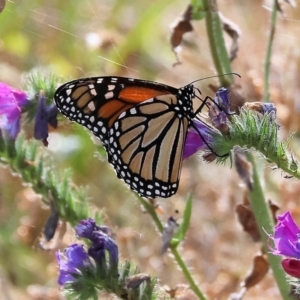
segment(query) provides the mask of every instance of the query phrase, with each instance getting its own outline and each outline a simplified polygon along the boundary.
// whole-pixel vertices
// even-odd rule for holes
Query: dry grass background
[[[181,54],[182,64],[173,68],[175,58],[169,46],[170,26],[185,8],[188,3],[184,1],[95,1],[7,1],[5,10],[0,14],[0,79],[18,88],[22,87],[22,75],[36,68],[64,76],[64,80],[91,75],[117,75],[154,80],[175,86],[182,86],[196,79],[215,74],[205,29],[204,21],[193,22],[194,31],[185,36]],[[180,251],[200,286],[207,294],[209,299],[228,299],[230,294],[239,291],[241,282],[251,267],[253,257],[260,248],[260,244],[254,244],[237,222],[235,206],[243,200],[246,188],[230,165],[221,166],[203,163],[199,157],[195,156],[186,161],[183,166],[179,191],[171,199],[157,199],[162,208],[161,219],[166,221],[171,214],[180,221],[188,191],[193,193],[193,212],[191,226]],[[143,212],[134,196],[126,186],[116,178],[112,169],[105,161],[97,160],[95,147],[85,130],[67,122],[50,135],[48,152],[60,170],[70,166],[73,171],[73,180],[77,185],[88,186],[92,209],[105,209],[105,224],[113,229],[119,246],[121,260],[132,259],[142,272],[159,278],[161,284],[172,288],[187,283],[170,256],[160,256],[161,239],[148,215]],[[57,269],[52,251],[44,252],[37,249],[36,245],[48,213],[38,197],[6,168],[0,168],[0,299],[60,299],[59,290],[56,283]],[[300,25],[300,8],[292,8],[284,3],[284,14],[279,15],[276,29],[271,71],[271,101],[277,105],[281,139],[285,139],[295,132],[289,147],[299,158],[300,100],[300,85],[299,81],[300,57],[299,37]],[[265,54],[269,30],[271,1],[246,1],[218,0],[219,10],[240,28],[239,53],[231,68],[243,77],[236,80],[241,94],[248,101],[260,101],[262,97]],[[296,179],[286,179],[279,170],[273,170],[262,158],[258,157],[266,197],[279,204],[281,211],[290,210],[295,218],[300,223],[299,197],[300,185]],[[261,282],[247,292],[244,300],[281,299],[270,272]],[[204,94],[211,94],[207,84],[217,82],[217,78],[200,82],[199,86]],[[75,241],[70,228],[64,240],[65,246]],[[88,37],[101,43],[92,47],[87,41]],[[185,299],[194,299],[190,293]]]

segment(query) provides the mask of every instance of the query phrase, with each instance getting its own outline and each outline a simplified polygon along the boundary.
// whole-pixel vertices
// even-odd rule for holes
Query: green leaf
[[[183,216],[183,221],[179,227],[177,232],[174,236],[171,242],[171,245],[176,247],[185,237],[185,235],[189,227],[191,217],[192,209],[192,196],[190,193],[187,198],[187,200]]]

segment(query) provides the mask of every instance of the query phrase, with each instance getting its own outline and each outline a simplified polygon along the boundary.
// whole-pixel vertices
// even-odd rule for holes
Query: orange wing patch
[[[157,90],[154,89],[141,87],[133,86],[131,87],[126,87],[122,90],[120,91],[119,96],[120,99],[131,102],[140,103],[148,99],[162,95],[168,94],[170,92]]]
[[[120,101],[116,99],[113,99],[105,104],[99,109],[98,113],[98,117],[102,118],[109,119],[108,125],[111,127],[115,121],[119,116],[121,113],[131,108],[134,105],[127,104]]]

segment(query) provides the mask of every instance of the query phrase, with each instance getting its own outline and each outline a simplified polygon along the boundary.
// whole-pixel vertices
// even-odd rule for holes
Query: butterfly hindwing
[[[178,118],[172,102],[178,101],[174,95],[165,95],[143,102],[137,107],[131,109],[123,113],[114,124],[109,133],[109,143],[107,147],[110,162],[116,170],[118,176],[139,193],[150,198],[159,197],[169,197],[177,192],[181,167],[183,147],[189,122],[186,117]]]

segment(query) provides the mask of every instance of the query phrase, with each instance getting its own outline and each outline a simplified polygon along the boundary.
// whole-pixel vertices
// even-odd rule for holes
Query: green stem
[[[266,55],[264,67],[265,67],[264,78],[264,83],[265,81],[264,88],[264,94],[263,101],[265,102],[269,102],[269,77],[270,73],[271,57],[272,48],[274,40],[277,16],[277,0],[273,0],[272,16],[271,17],[270,32],[268,42]]]
[[[198,298],[202,300],[206,300],[206,298],[202,292],[199,289],[186,265],[182,259],[176,247],[170,249],[176,261],[180,267],[191,288],[198,297]]]
[[[258,151],[263,154],[268,162],[274,163],[285,172],[300,180],[300,161],[288,151],[287,147],[289,141],[282,142],[278,140],[278,126],[275,120],[270,115],[265,115],[261,117],[257,116],[250,110],[241,110],[239,115],[234,115],[231,117],[230,130],[230,134],[226,136],[216,135],[215,141],[216,143],[215,149],[217,153],[229,153],[231,149],[237,146],[250,149],[254,148]]]
[[[217,71],[218,75],[228,74],[232,72],[230,62],[229,56],[226,48],[225,43],[223,36],[223,32],[221,23],[218,11],[217,4],[216,0],[203,0],[206,8],[206,28],[209,41],[210,48],[214,64]],[[219,78],[221,86],[228,86],[233,83],[233,79],[232,74],[228,76],[220,76]]]
[[[271,233],[274,229],[274,223],[267,203],[264,196],[256,166],[255,161],[252,155],[248,153],[247,156],[252,165],[253,175],[253,190],[249,192],[250,201],[251,205],[259,230],[264,249],[267,254],[269,264],[273,272],[274,277],[277,283],[281,295],[284,300],[291,300],[292,298],[290,295],[290,287],[286,280],[285,274],[281,266],[281,258],[270,253],[268,246],[268,240],[269,238],[266,232]]]
[[[148,201],[141,197],[137,194],[136,195],[138,199],[141,204],[151,217],[160,233],[164,232],[163,231],[163,226],[157,215],[157,214],[152,204]]]
[[[185,277],[194,293],[197,295],[200,300],[206,300],[205,296],[204,295],[200,290],[198,286],[194,280],[188,268],[178,252],[177,247],[179,245],[175,245],[177,246],[170,247],[170,249],[175,259],[175,260],[180,267]],[[156,213],[155,209],[151,203],[141,197],[137,194],[136,193],[137,198],[146,211],[147,211],[152,218],[159,232],[162,233],[164,228]]]
[[[298,179],[300,179],[300,162],[294,157],[284,149],[283,148],[281,149],[285,151],[282,154],[278,153],[271,153],[269,152],[265,149],[257,147],[255,147],[259,152],[263,154],[268,161],[269,163],[273,163],[277,165],[277,167],[284,171],[286,173]],[[254,147],[253,143],[249,144],[245,143],[241,144],[237,143],[234,145],[238,145],[242,147],[246,147],[250,150],[253,146]],[[281,145],[283,144],[279,144],[279,148]]]

